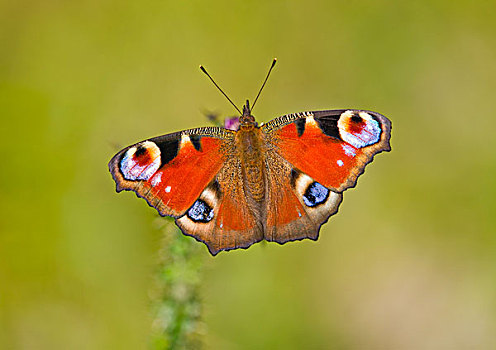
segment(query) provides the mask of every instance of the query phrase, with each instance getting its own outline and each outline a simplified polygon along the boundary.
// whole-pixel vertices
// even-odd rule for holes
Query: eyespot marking
[[[355,123],[359,123],[362,122],[362,118],[357,114],[353,114],[352,118],[351,116],[351,121]]]
[[[379,122],[371,115],[365,112],[357,112],[349,110],[343,113],[342,113],[338,121],[339,132],[341,139],[350,144],[356,148],[362,148],[377,143],[380,139],[381,133],[382,131]]]
[[[309,185],[305,192],[303,196],[303,200],[305,204],[309,207],[314,207],[319,205],[325,203],[329,195],[329,190],[325,187],[319,183],[315,181]]]
[[[200,199],[196,200],[192,207],[187,211],[187,215],[192,221],[197,222],[206,223],[212,220],[214,216],[214,212],[212,208],[204,201]]]
[[[145,141],[138,145],[130,148],[124,153],[119,165],[120,170],[124,178],[131,181],[142,180],[149,180],[159,168],[161,164],[161,154],[160,150],[154,142],[149,141]]]
[[[135,158],[139,158],[144,155],[146,154],[147,148],[142,144],[137,147],[135,153],[134,151],[134,156]]]

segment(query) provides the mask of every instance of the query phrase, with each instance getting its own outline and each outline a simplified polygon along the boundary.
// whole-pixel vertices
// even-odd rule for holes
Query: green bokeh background
[[[262,245],[209,257],[206,248],[201,295],[203,301],[204,343],[208,349],[365,349],[487,349],[496,347],[496,139],[495,135],[496,51],[495,2],[489,1],[195,1],[0,1],[0,115],[1,119],[0,226],[0,349],[146,349],[150,327],[148,296],[163,232],[154,223],[158,214],[131,193],[117,194],[106,163],[120,147],[153,136],[208,124],[201,111],[208,110],[231,116],[233,110],[197,67],[203,63],[237,103],[253,98],[273,57],[279,62],[254,113],[260,122],[291,112],[336,108],[361,108],[379,111],[393,120],[392,153],[379,155],[358,182],[358,187],[346,192],[338,215],[322,228],[320,241]]]

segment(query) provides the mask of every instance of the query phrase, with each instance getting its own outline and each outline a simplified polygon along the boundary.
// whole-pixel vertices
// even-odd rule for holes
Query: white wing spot
[[[154,187],[161,183],[162,179],[162,172],[160,172],[158,173],[152,177],[151,181],[151,185]]]
[[[185,134],[184,133],[181,137],[181,147],[184,147],[188,142],[191,143],[191,141],[189,135]]]
[[[341,167],[341,166],[345,165],[344,164],[342,160],[338,160],[337,163],[337,165]]]
[[[171,190],[171,186],[167,186],[165,189],[165,192],[169,193]]]
[[[316,127],[317,125],[317,124],[312,114],[311,116],[307,116],[306,119],[306,124],[308,124],[308,125]]]

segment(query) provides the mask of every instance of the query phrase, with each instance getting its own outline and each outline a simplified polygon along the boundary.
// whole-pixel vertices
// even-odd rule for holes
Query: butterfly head
[[[250,128],[258,126],[255,120],[255,119],[251,114],[251,110],[249,104],[249,100],[247,100],[245,105],[243,107],[243,113],[241,117],[240,118],[240,128]]]

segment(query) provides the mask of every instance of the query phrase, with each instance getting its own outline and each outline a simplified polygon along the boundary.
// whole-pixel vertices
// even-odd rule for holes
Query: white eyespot
[[[167,186],[165,189],[165,192],[169,193],[171,190],[171,186]]]
[[[343,144],[341,145],[346,155],[352,157],[356,156],[356,154],[355,150],[352,146],[345,144]]]
[[[341,167],[341,166],[345,165],[344,164],[342,160],[338,160],[337,163],[337,165]]]
[[[156,144],[150,141],[145,141],[138,145],[127,150],[120,163],[120,169],[125,179],[133,181],[138,180],[148,180],[159,168],[161,163],[160,154],[160,150],[156,145]],[[140,161],[140,157],[144,157],[148,157]]]
[[[380,140],[381,128],[379,122],[376,120],[369,114],[365,112],[356,112],[349,110],[341,114],[340,118],[338,121],[338,125],[340,136],[344,141],[352,145],[356,148],[361,148],[376,143]],[[358,122],[353,119],[358,118]]]

